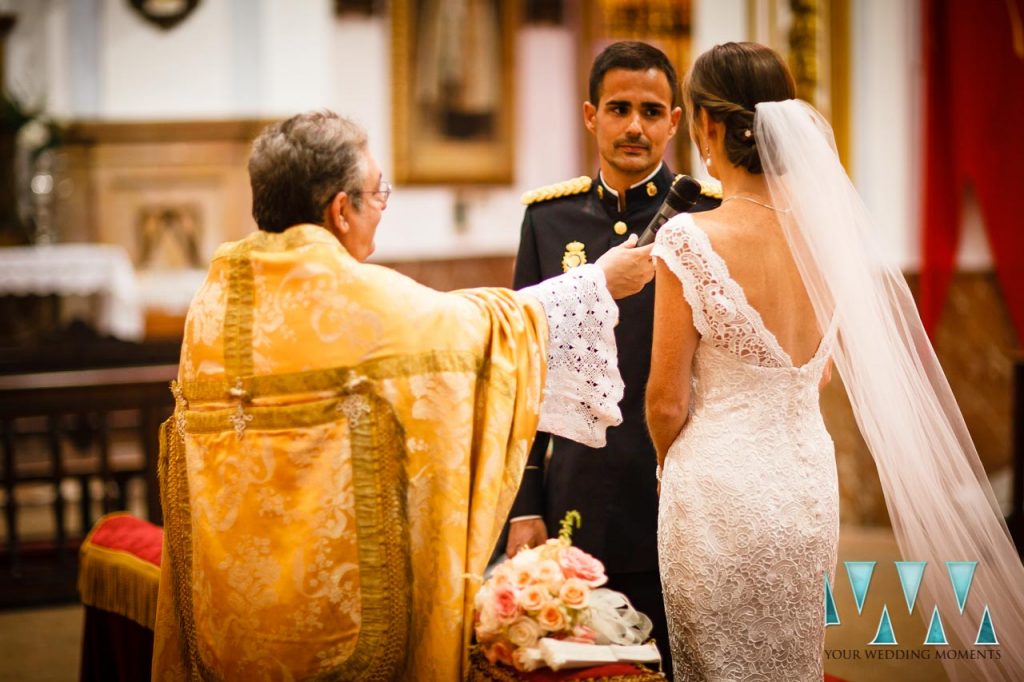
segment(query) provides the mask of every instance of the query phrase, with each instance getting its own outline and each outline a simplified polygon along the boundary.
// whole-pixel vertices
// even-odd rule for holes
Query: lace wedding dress
[[[694,360],[692,401],[690,419],[668,452],[663,471],[658,534],[660,563],[676,680],[821,681],[824,634],[823,579],[834,572],[838,537],[838,492],[833,443],[823,424],[819,406],[818,384],[834,342],[834,327],[827,330],[813,359],[797,368],[761,319],[691,216],[682,213],[659,232],[653,254],[663,260],[680,280],[701,339]]]

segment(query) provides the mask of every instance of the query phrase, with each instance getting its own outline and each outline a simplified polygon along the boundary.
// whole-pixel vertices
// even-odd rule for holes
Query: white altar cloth
[[[97,295],[99,305],[95,322],[97,331],[127,340],[141,340],[144,334],[144,313],[135,272],[127,252],[121,246],[105,244],[69,243],[37,246],[0,248],[0,296],[55,295],[63,297]]]

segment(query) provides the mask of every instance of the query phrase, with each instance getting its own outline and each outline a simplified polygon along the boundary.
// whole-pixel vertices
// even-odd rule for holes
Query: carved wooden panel
[[[246,167],[251,141],[268,121],[246,120],[234,121],[79,123],[69,128],[66,169],[72,186],[57,209],[61,240],[84,239],[121,244],[128,250],[137,268],[170,269],[185,267],[203,267],[221,242],[240,238],[255,228],[250,216],[251,198]]]

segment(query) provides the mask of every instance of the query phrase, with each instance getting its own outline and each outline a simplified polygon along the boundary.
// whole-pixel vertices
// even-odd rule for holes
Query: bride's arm
[[[660,257],[656,262],[654,322],[651,365],[646,392],[646,415],[648,427],[657,455],[659,472],[669,448],[683,428],[688,417],[690,394],[692,360],[699,341],[699,335],[694,325],[692,311],[683,294],[681,283]]]

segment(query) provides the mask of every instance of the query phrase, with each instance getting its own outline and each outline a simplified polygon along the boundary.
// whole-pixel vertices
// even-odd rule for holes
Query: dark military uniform
[[[657,526],[656,457],[644,420],[644,396],[651,358],[654,288],[653,281],[637,294],[618,301],[620,318],[615,330],[619,367],[626,388],[621,406],[624,424],[607,430],[607,446],[596,450],[566,439],[538,432],[511,516],[542,515],[550,536],[558,535],[559,523],[569,509],[580,511],[582,526],[573,532],[572,543],[603,561],[610,578],[609,586],[626,594],[637,609],[649,615],[656,626],[653,632],[663,656],[668,658],[668,641],[658,568],[656,533]],[[648,181],[627,191],[622,212],[617,197],[599,182],[586,176],[529,192],[522,199],[528,204],[522,226],[521,242],[515,264],[514,287],[518,289],[557,275],[584,262],[591,263],[612,247],[625,242],[631,232],[640,235],[660,207],[675,176],[664,166]],[[702,195],[693,210],[707,210],[720,204],[719,198]],[[553,439],[553,453],[544,472],[544,461],[549,442]]]

